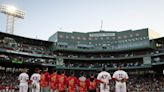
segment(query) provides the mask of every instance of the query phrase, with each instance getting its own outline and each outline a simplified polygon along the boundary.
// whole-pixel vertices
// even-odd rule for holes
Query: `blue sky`
[[[0,0],[0,4],[14,5],[14,6],[25,11],[25,19],[17,19],[15,25],[15,30],[14,34],[31,38],[35,38],[44,40],[48,40],[49,37],[54,33],[60,30],[67,32],[73,32],[71,31],[82,32],[88,32],[99,31],[100,29],[101,24],[101,20],[103,20],[103,30],[110,31],[121,31],[130,29],[134,29],[150,28],[158,32],[163,36],[164,36],[164,0]],[[1,13],[0,16],[0,31],[4,32],[5,31],[6,23],[6,17],[5,15]]]

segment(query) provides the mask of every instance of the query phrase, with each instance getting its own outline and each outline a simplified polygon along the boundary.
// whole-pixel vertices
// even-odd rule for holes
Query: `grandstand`
[[[93,72],[98,73],[102,67],[106,67],[111,74],[115,71],[117,66],[119,65],[123,66],[128,73],[130,78],[127,85],[128,92],[164,92],[164,79],[163,75],[164,65],[164,39],[163,37],[152,39],[152,34],[150,40],[150,33],[148,28],[143,29],[135,30],[128,30],[119,32],[115,31],[106,31],[100,30],[102,31],[84,33],[74,32],[70,33],[66,32],[57,32],[50,37],[49,41],[45,41],[41,40],[28,38],[1,32],[0,33],[0,90],[6,90],[6,88],[13,90],[17,88],[16,84],[16,80],[18,75],[24,67],[29,68],[29,74],[31,74],[36,66],[40,68],[45,67],[53,68],[54,67],[59,70],[64,69],[67,71],[71,70],[75,70],[76,72],[83,71],[88,72],[86,73]],[[111,90],[114,90],[114,84],[115,83],[111,82]]]

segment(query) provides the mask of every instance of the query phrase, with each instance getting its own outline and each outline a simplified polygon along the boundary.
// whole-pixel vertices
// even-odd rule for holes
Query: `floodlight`
[[[20,10],[19,11],[16,7],[8,5],[0,5],[0,12],[3,13],[7,15],[7,19],[6,32],[12,34],[13,34],[14,30],[14,26],[15,18],[19,18],[24,19],[24,13],[25,15],[24,11]]]
[[[16,12],[16,7],[12,6],[8,6],[10,7],[7,7],[7,11],[11,13],[12,14]]]

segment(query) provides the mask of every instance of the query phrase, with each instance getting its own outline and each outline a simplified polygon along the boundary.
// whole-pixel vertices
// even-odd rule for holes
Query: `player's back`
[[[50,82],[52,82],[56,83],[58,80],[58,74],[54,73],[50,75]]]
[[[75,86],[76,83],[77,85],[77,78],[74,76],[70,76],[69,78],[68,76],[67,83],[68,81],[68,86]]]
[[[21,73],[18,78],[18,79],[20,82],[21,83],[27,83],[27,81],[29,78],[28,74],[26,73]]]
[[[67,79],[65,75],[63,74],[59,75],[58,76],[58,81],[59,83],[64,84],[66,83],[66,79]]]
[[[40,81],[41,87],[48,87],[49,85],[50,76],[48,72],[43,72],[45,73],[41,74],[41,80]]]
[[[97,77],[97,79],[106,83],[109,83],[109,80],[111,80],[111,76],[110,73],[106,72],[107,71],[103,71],[99,73]]]
[[[115,73],[114,71],[113,78],[116,78],[117,80],[128,79],[128,76],[126,72],[122,70],[117,70]]]
[[[87,88],[87,83],[86,79],[87,81],[86,77],[82,76],[80,78],[79,76],[78,82],[78,86],[79,92],[86,92]]]
[[[61,91],[65,91],[66,90],[66,86],[67,78],[64,74],[60,74],[59,76],[58,74],[58,88],[59,92]]]
[[[31,77],[31,79],[29,79],[36,83],[40,83],[39,82],[41,78],[41,75],[38,73],[34,73]]]

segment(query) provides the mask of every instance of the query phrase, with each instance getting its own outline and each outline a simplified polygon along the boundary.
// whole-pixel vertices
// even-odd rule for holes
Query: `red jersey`
[[[70,76],[70,78],[69,76],[67,80],[68,88],[68,92],[76,92],[76,85],[78,81],[76,77],[74,76]]]
[[[0,84],[0,92],[3,88]]]
[[[50,85],[51,89],[55,90],[56,88],[57,90],[58,77],[59,76],[55,73],[54,73],[50,75]]]
[[[66,85],[67,77],[63,74],[59,75],[58,76],[58,88],[59,92],[61,91],[65,91],[66,89]]]
[[[77,92],[87,92],[87,82],[85,77],[80,77],[78,81],[78,89],[79,91]]]
[[[48,87],[49,85],[50,76],[48,72],[44,72],[46,73],[41,74],[41,78],[40,83],[41,87]]]
[[[87,82],[88,90],[96,90],[97,85],[101,82],[95,78],[94,78],[92,82],[90,79],[87,79]]]

